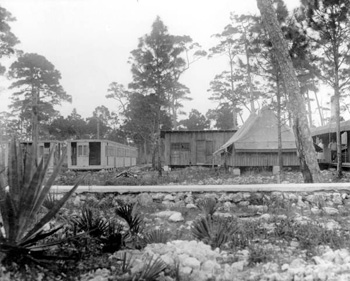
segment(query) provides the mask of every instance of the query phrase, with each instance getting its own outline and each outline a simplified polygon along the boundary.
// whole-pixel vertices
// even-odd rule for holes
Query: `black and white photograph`
[[[78,0],[0,0],[0,281],[60,281],[350,281],[350,0]]]

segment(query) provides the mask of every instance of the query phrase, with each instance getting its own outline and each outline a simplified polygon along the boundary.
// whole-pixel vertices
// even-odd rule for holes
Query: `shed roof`
[[[271,110],[266,107],[261,110],[258,114],[252,113],[247,120],[237,132],[223,145],[216,151],[213,153],[215,154],[219,153],[232,145],[234,145],[235,150],[278,150],[278,137],[277,118],[272,110]],[[288,126],[282,124],[282,149],[296,149],[294,134]]]
[[[336,131],[336,122],[332,122],[326,125],[311,129],[311,135],[313,136],[317,136],[330,133],[335,133]],[[350,131],[350,120],[346,120],[348,121],[344,121],[340,122],[340,131]]]
[[[236,129],[220,129],[218,130],[162,130],[161,133],[161,138],[164,138],[166,134],[184,134],[201,133],[232,133],[230,132],[234,133],[238,130]]]

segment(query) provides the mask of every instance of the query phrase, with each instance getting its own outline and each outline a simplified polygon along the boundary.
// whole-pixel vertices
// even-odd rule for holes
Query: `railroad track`
[[[303,183],[295,184],[291,183],[287,184],[257,184],[235,185],[174,185],[152,186],[98,186],[94,185],[88,186],[79,186],[76,191],[76,193],[88,192],[101,193],[131,193],[150,192],[154,193],[161,192],[204,192],[270,192],[274,191],[285,192],[304,192],[327,191],[338,191],[342,190],[350,192],[350,182],[348,183]],[[51,189],[53,192],[62,193],[66,192],[72,188],[72,186],[62,186],[54,185]]]

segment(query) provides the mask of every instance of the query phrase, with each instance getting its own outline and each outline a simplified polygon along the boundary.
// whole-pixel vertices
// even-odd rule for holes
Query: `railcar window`
[[[88,145],[78,145],[78,156],[88,156]]]
[[[105,149],[105,156],[107,157],[111,157],[115,156],[115,148],[111,146],[106,146]]]

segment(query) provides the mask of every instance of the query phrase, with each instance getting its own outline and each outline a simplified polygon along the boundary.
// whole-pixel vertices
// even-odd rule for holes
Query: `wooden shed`
[[[237,132],[224,144],[220,148],[214,152],[214,155],[221,155],[223,162],[226,162],[226,165],[233,167],[267,167],[278,166],[278,137],[277,118],[272,110],[264,107],[258,114],[252,113],[247,120]],[[294,135],[291,129],[287,125],[282,125],[282,148],[283,166],[299,166],[300,164],[297,153]]]
[[[121,167],[128,167],[136,165],[137,153],[137,148],[130,146],[107,140],[93,139],[83,139],[79,140],[71,140],[67,141],[67,148],[68,168],[75,170],[92,170],[111,169]]]
[[[198,165],[203,166],[216,165],[220,164],[220,156],[213,156],[213,152],[219,148],[230,139],[237,130],[207,130],[197,131],[161,131],[161,138],[163,139],[164,155],[164,164],[169,167]]]

